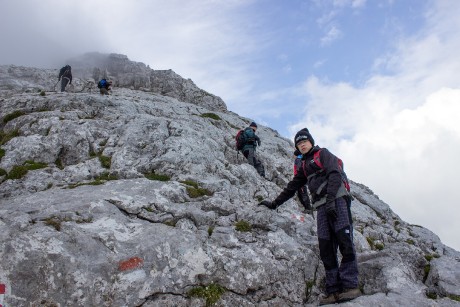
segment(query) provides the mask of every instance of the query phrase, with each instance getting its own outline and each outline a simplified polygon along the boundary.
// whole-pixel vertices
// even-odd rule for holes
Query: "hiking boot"
[[[321,297],[319,301],[319,305],[323,305],[334,304],[338,302],[338,294],[336,293],[332,293],[326,296]]]
[[[338,295],[338,301],[341,302],[352,300],[362,295],[362,294],[359,288],[355,288],[351,289],[344,289],[344,291]]]

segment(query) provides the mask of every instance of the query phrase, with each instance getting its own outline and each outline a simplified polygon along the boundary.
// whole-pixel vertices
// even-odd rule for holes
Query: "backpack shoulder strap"
[[[313,158],[314,161],[316,165],[322,169],[323,169],[323,165],[320,160],[320,155],[321,149],[320,149],[314,153]]]

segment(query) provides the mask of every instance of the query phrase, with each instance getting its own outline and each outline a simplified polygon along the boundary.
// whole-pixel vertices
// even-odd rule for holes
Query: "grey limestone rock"
[[[256,205],[262,199],[272,200],[292,177],[292,143],[270,128],[259,125],[258,134],[262,140],[258,153],[266,168],[267,179],[262,179],[234,148],[234,134],[252,121],[228,111],[220,99],[199,89],[189,80],[185,80],[171,71],[154,71],[143,64],[129,61],[126,56],[93,54],[74,62],[77,85],[89,77],[99,78],[106,70],[118,83],[109,97],[86,91],[59,93],[49,91],[56,79],[55,71],[13,66],[0,66],[1,173],[0,181],[0,283],[6,285],[5,302],[7,306],[203,306],[214,304],[219,306],[314,306],[324,288],[324,270],[320,260],[316,235],[316,220],[303,212],[297,199],[291,199],[275,211]],[[427,229],[404,222],[365,185],[352,182],[355,245],[358,252],[362,296],[343,306],[460,306],[460,252],[444,245],[436,235]]]

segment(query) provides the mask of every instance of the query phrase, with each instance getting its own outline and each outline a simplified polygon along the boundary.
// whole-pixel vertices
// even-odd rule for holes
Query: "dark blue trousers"
[[[338,218],[334,221],[330,220],[326,214],[326,210],[324,205],[318,208],[317,217],[317,229],[320,253],[321,259],[325,268],[326,280],[326,290],[327,294],[335,293],[347,288],[358,288],[358,271],[355,248],[353,242],[353,232],[351,212],[349,204],[345,198],[342,197],[335,200],[335,202]],[[342,259],[339,267],[337,253],[338,248],[342,256]]]

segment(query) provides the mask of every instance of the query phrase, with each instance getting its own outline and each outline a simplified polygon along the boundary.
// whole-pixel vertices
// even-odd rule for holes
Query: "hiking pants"
[[[317,217],[317,229],[320,253],[320,257],[325,268],[326,280],[326,292],[329,294],[342,291],[344,289],[358,288],[358,271],[355,248],[354,248],[352,231],[353,231],[350,205],[343,196],[335,200],[335,204],[337,212],[337,218],[334,222],[327,217],[325,205],[318,208]],[[340,265],[338,265],[337,248],[341,251],[342,259]]]
[[[253,146],[252,148],[245,149],[243,153],[244,155],[247,159],[249,164],[253,166],[256,169],[260,176],[265,177],[265,173],[264,168],[261,162],[257,158],[255,153],[255,149]]]
[[[70,81],[70,79],[66,77],[62,77],[61,80],[61,92],[64,92],[67,85]]]

